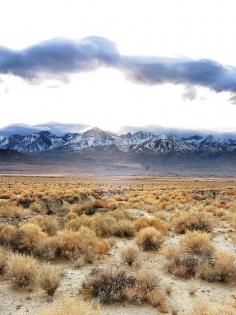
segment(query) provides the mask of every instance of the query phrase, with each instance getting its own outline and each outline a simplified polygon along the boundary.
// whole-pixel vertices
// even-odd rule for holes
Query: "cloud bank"
[[[172,134],[182,138],[194,136],[196,135],[205,137],[209,135],[213,135],[213,136],[226,139],[235,139],[236,141],[236,129],[234,130],[223,130],[219,131],[208,129],[190,129],[186,128],[170,127],[155,125],[148,125],[144,126],[123,126],[120,131],[119,134],[124,134],[129,132],[134,133],[140,131],[140,130],[150,132],[156,135],[165,134]]]
[[[0,73],[5,74],[13,74],[29,80],[32,80],[37,78],[58,77],[69,74],[96,69],[100,66],[115,66],[119,61],[120,56],[112,42],[102,37],[91,37],[85,38],[79,41],[76,41],[63,38],[48,40],[34,45],[20,51],[15,51],[4,47],[0,47]]]
[[[12,74],[28,80],[42,79],[51,77],[59,79],[67,76],[73,73],[77,73],[84,71],[94,70],[103,66],[113,67],[123,72],[127,78],[137,83],[152,85],[157,85],[165,83],[179,84],[183,84],[187,86],[201,86],[209,88],[217,92],[236,92],[236,68],[232,66],[225,66],[213,60],[207,59],[193,60],[185,58],[173,58],[138,56],[122,56],[117,49],[115,44],[106,38],[93,36],[77,41],[61,38],[47,41],[39,43],[19,51],[12,50],[4,47],[0,47],[0,74]],[[189,100],[194,98],[194,91],[189,89],[186,96]]]

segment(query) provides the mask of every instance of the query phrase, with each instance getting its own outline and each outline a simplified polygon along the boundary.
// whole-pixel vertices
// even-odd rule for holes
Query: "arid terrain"
[[[170,178],[141,177],[113,178],[83,178],[20,176],[0,176],[0,315],[7,315],[98,315],[139,314],[152,315],[156,314],[211,315],[236,315],[236,181],[232,179]]]

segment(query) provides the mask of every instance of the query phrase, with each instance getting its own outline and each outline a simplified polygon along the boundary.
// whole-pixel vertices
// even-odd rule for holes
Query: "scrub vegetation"
[[[162,313],[190,315],[217,314],[235,314],[236,310],[235,295],[236,271],[236,185],[234,181],[199,180],[189,179],[148,178],[81,179],[61,177],[15,177],[1,176],[0,181],[0,296],[3,303],[3,314],[61,314],[84,315],[115,314],[119,307],[126,308],[125,314],[132,315],[144,308],[146,314]],[[30,293],[30,305],[26,305]],[[9,297],[9,303],[6,297],[6,291]],[[209,302],[217,300],[218,304]],[[21,303],[21,309],[16,308]]]

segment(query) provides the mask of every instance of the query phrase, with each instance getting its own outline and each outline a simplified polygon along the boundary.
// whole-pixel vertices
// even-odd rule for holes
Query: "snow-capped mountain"
[[[206,152],[219,152],[232,151],[236,149],[236,140],[234,139],[227,139],[223,137],[221,138],[210,135],[205,137],[204,137],[196,135],[188,138],[184,138],[185,143],[192,145],[193,147],[199,151]]]
[[[82,134],[81,141],[81,148],[84,148],[94,146],[108,146],[114,144],[115,139],[116,137],[109,132],[104,131],[98,128],[94,128],[92,129],[87,131]]]
[[[204,151],[218,152],[219,151],[231,151],[236,149],[236,141],[231,139],[222,139],[214,137],[211,135],[199,142],[199,150]]]
[[[159,136],[151,138],[144,141],[140,144],[135,147],[135,149],[139,151],[150,150],[155,152],[159,152],[164,153],[175,151],[175,152],[180,151],[180,152],[192,150],[194,149],[194,147],[186,143],[180,138],[177,137],[173,135],[169,135],[163,134]]]
[[[57,136],[48,131],[40,131],[40,132],[25,136],[17,135],[11,135],[13,136],[3,138],[0,142],[0,148],[5,149],[11,149],[20,152],[28,152],[30,153],[50,150],[55,148],[59,146],[63,143],[61,137],[57,137]]]
[[[153,133],[142,131],[138,131],[140,132],[130,133],[130,132],[117,138],[116,145],[121,151],[127,152],[132,149],[135,149],[144,142],[150,140],[156,137],[152,134]]]
[[[98,128],[93,128],[83,133],[68,133],[62,136],[58,136],[48,131],[35,132],[29,135],[25,136],[15,134],[7,137],[0,137],[0,149],[9,149],[25,153],[34,153],[58,150],[56,151],[77,152],[87,149],[93,150],[100,149],[115,149],[124,152],[154,152],[162,154],[172,152],[208,152],[212,153],[217,152],[228,152],[236,150],[236,140],[232,139],[217,138],[210,135],[206,137],[197,135],[186,138],[181,138],[174,135],[167,134],[155,135],[149,132],[140,131],[119,136],[107,131],[104,131]]]
[[[198,147],[200,142],[204,139],[204,137],[199,135],[195,135],[191,136],[187,138],[183,138],[183,139],[185,142],[186,143],[195,146],[193,147]]]
[[[0,148],[5,149],[14,149],[15,146],[22,141],[23,141],[24,138],[25,137],[20,135],[14,134],[12,136],[8,137],[3,137],[0,141]]]

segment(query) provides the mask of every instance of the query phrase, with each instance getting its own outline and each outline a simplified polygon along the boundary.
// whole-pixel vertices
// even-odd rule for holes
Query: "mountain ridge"
[[[228,139],[216,137],[212,135],[204,136],[196,135],[188,137],[179,137],[173,134],[163,133],[156,135],[150,132],[141,130],[133,133],[129,132],[122,135],[117,135],[96,127],[81,133],[67,133],[61,136],[58,136],[51,132],[43,130],[38,132],[34,132],[29,135],[24,136],[19,134],[15,134],[3,137],[0,138],[0,149],[8,149],[24,153],[33,154],[50,151],[73,152],[78,152],[86,149],[95,150],[98,148],[106,149],[106,150],[115,148],[124,152],[152,152],[162,154],[173,152],[230,152],[236,150],[236,140],[230,138]]]

